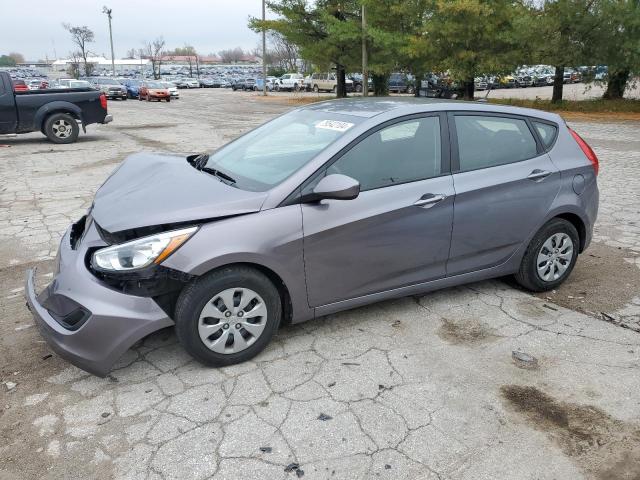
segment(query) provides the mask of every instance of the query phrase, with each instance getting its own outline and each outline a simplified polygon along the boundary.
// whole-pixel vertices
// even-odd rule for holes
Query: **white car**
[[[169,92],[171,99],[179,99],[180,94],[178,89],[175,83],[169,82],[161,82],[166,88]]]
[[[296,91],[305,88],[304,80],[304,76],[300,74],[294,73],[289,73],[282,76],[276,81],[275,86],[275,91]]]
[[[188,88],[200,88],[200,84],[198,79],[192,78],[187,78],[183,80],[184,85]]]

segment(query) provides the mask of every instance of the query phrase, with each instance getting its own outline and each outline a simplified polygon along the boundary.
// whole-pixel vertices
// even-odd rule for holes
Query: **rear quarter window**
[[[558,130],[556,126],[550,124],[534,121],[533,122],[534,128],[535,128],[545,148],[545,149],[549,149],[555,141],[557,134]]]

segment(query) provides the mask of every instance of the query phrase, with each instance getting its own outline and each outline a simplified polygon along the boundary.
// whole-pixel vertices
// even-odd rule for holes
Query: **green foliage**
[[[0,58],[0,66],[14,66],[17,64],[16,63],[15,59],[7,55],[1,55]]]

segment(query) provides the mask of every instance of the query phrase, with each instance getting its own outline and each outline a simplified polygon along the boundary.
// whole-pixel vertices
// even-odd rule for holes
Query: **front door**
[[[533,134],[526,119],[521,117],[467,113],[451,114],[452,137],[458,141],[452,144],[455,196],[453,231],[450,258],[447,265],[447,275],[455,275],[497,266],[508,260],[523,244],[544,219],[560,188],[560,173]]]
[[[448,171],[448,144],[441,140],[446,138],[439,115],[409,118],[378,129],[366,137],[323,171],[317,179],[324,175],[340,173],[357,179],[361,185],[361,194],[354,200],[324,200],[317,204],[302,204],[304,236],[304,256],[309,304],[314,307],[444,277],[450,244],[453,209],[453,183]]]
[[[0,77],[0,134],[16,133],[17,125],[17,118],[14,98],[13,87],[7,74]]]

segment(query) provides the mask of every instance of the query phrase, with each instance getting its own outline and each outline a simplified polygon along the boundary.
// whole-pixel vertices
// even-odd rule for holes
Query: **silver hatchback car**
[[[589,245],[598,207],[598,160],[591,148],[554,113],[476,103],[425,101],[417,99],[354,99],[319,103],[292,111],[252,131],[209,155],[178,156],[143,153],[128,157],[97,191],[92,208],[62,237],[53,282],[36,295],[33,272],[27,273],[27,302],[44,337],[56,352],[81,368],[105,376],[122,353],[151,332],[174,325],[183,347],[200,362],[217,367],[247,360],[264,349],[282,322],[297,322],[378,301],[510,274],[524,287],[535,292],[554,288],[568,277],[580,253]]]

